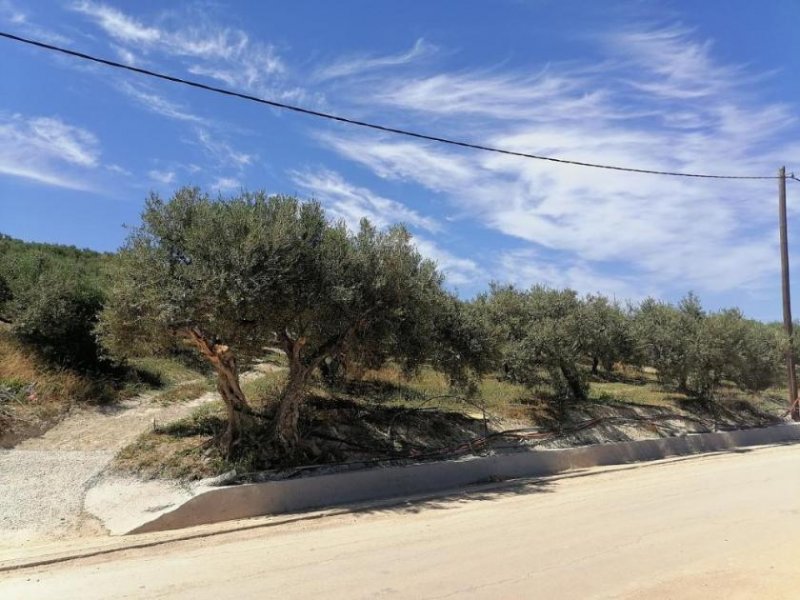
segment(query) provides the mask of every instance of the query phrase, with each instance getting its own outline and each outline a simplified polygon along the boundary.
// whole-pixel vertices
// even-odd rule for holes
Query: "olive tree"
[[[583,342],[587,354],[592,363],[592,373],[597,376],[600,365],[607,373],[611,372],[615,363],[628,361],[632,360],[634,343],[628,317],[618,304],[601,295],[588,295],[583,302],[583,310],[585,317],[584,338]]]
[[[580,363],[583,354],[586,322],[580,301],[576,293],[570,290],[553,290],[538,285],[525,292],[511,286],[493,285],[489,293],[479,300],[485,307],[497,325],[497,334],[500,338],[507,372],[512,379],[530,387],[545,381],[542,374],[546,374],[552,387],[560,416],[564,413],[568,402],[586,400],[589,386]]]
[[[299,264],[296,278],[276,284],[270,302],[270,320],[289,358],[289,378],[276,417],[275,430],[277,443],[286,449],[297,444],[299,410],[310,375],[326,358],[370,357],[371,366],[375,366],[392,357],[410,373],[437,351],[438,331],[435,320],[443,304],[442,276],[433,262],[423,259],[411,242],[411,237],[403,227],[395,227],[382,232],[363,220],[359,231],[351,236],[341,225],[328,228],[335,233],[327,244],[314,248],[308,245],[296,251],[307,255]]]
[[[745,330],[740,359],[736,370],[735,381],[742,388],[753,392],[762,391],[777,383],[783,372],[786,349],[786,336],[780,331],[758,321],[746,320]]]
[[[696,296],[689,294],[681,302],[678,307],[650,298],[643,301],[634,313],[632,325],[638,355],[640,363],[656,368],[660,382],[672,385],[681,390],[687,390],[689,375],[692,365],[693,344],[704,315]]]
[[[291,266],[284,263],[293,245],[300,243],[304,232],[301,223],[322,221],[320,208],[257,194],[217,203],[197,189],[183,188],[168,202],[153,194],[146,202],[140,226],[132,231],[119,254],[116,273],[97,329],[103,343],[117,357],[168,352],[178,338],[189,343],[212,365],[217,377],[217,387],[227,411],[227,428],[221,440],[228,452],[237,444],[250,409],[239,382],[239,363],[253,358],[275,339],[266,311],[271,285],[291,271]]]
[[[291,451],[299,442],[298,419],[310,376],[325,360],[369,349],[390,348],[380,360],[392,357],[411,370],[432,354],[436,341],[434,316],[442,300],[442,277],[433,263],[420,257],[402,226],[381,233],[364,220],[358,233],[349,233],[343,224],[328,222],[319,204],[288,197],[245,193],[235,198],[213,200],[196,189],[183,188],[168,202],[151,195],[142,216],[142,225],[133,231],[120,254],[119,273],[101,318],[99,335],[115,354],[146,353],[169,347],[175,336],[188,340],[211,364],[217,373],[218,388],[227,409],[228,426],[222,440],[229,452],[234,449],[252,411],[239,383],[239,363],[257,357],[267,345],[280,344],[287,356],[290,371],[272,422],[274,443],[282,451]]]
[[[738,309],[727,309],[709,313],[702,310],[696,296],[690,294],[676,307],[649,299],[640,306],[634,319],[637,342],[642,353],[641,360],[657,369],[661,380],[703,400],[711,400],[724,380],[750,391],[761,391],[774,383],[780,371],[785,342],[780,330],[765,324],[745,319]]]
[[[67,367],[91,370],[101,367],[100,351],[93,330],[103,303],[103,294],[98,288],[81,276],[80,269],[62,271],[50,270],[37,279],[36,285],[14,300],[17,309],[13,319],[13,331],[18,338],[34,347],[47,359]]]
[[[745,319],[739,309],[725,309],[708,315],[702,320],[691,353],[691,367],[689,377],[689,390],[699,397],[710,399],[724,379],[743,389],[754,392],[765,390],[776,382],[781,371],[784,354],[783,339],[779,332],[760,322]]]
[[[102,283],[96,264],[89,264],[98,260],[99,254],[54,245],[30,244],[0,236],[0,320],[9,323],[15,336],[30,346],[48,360],[64,367],[91,370],[103,367],[93,330],[103,301]]]
[[[745,323],[738,310],[724,310],[713,314],[703,315],[693,333],[693,337],[689,339],[688,358],[689,363],[686,390],[699,399],[710,400],[714,398],[717,389],[725,379],[734,379],[743,359],[742,352],[745,333]]]
[[[443,294],[434,316],[434,341],[431,358],[432,365],[450,376],[451,384],[461,387],[473,386],[481,376],[497,368],[501,357],[499,339],[495,334],[490,315],[476,302],[465,302],[449,294]]]

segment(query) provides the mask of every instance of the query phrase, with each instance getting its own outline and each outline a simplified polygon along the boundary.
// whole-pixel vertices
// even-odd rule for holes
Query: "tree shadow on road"
[[[509,497],[556,493],[558,489],[558,484],[565,480],[606,475],[627,471],[661,467],[691,461],[715,458],[728,455],[747,454],[756,451],[798,444],[798,441],[786,441],[752,447],[735,447],[716,451],[680,456],[674,456],[654,461],[643,461],[604,467],[581,468],[543,477],[519,478],[504,480],[499,478],[477,483],[459,490],[411,498],[386,500],[378,505],[374,503],[367,507],[353,507],[351,512],[371,514],[417,514],[432,510],[439,511],[455,509],[481,502],[493,501]]]
[[[416,514],[431,510],[443,510],[454,509],[479,502],[485,502],[513,496],[522,496],[554,492],[555,481],[543,479],[516,479],[512,481],[504,482],[497,480],[472,485],[461,490],[456,490],[441,495],[412,498],[389,500],[379,506],[373,506],[362,508],[354,508],[352,512],[372,514],[395,513]]]

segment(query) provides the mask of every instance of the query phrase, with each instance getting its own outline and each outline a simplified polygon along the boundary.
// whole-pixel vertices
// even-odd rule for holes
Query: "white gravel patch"
[[[39,437],[28,439],[11,450],[0,450],[0,545],[12,545],[18,543],[104,533],[103,528],[84,509],[84,499],[87,491],[97,482],[100,475],[118,451],[156,423],[164,423],[184,417],[197,407],[216,398],[216,393],[209,393],[191,401],[164,406],[151,401],[151,395],[146,395],[108,407],[76,409],[60,423]]]
[[[123,533],[168,511],[206,488],[202,481],[191,486],[101,475],[118,451],[149,429],[187,416],[199,406],[218,399],[217,392],[209,392],[189,401],[164,405],[154,400],[154,392],[107,406],[77,408],[58,424],[40,436],[26,440],[10,450],[0,450],[0,545],[11,546],[20,543],[106,533]],[[280,368],[264,362],[242,376],[243,381]]]
[[[24,542],[39,539],[55,539],[77,534],[80,528],[84,494],[93,481],[115,454],[105,451],[67,451],[1,450],[0,455],[0,532],[4,543]]]

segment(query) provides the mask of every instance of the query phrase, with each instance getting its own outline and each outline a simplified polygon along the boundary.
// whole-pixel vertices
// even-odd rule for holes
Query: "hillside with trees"
[[[359,456],[417,456],[500,434],[508,427],[563,435],[582,420],[645,411],[647,415],[733,427],[777,421],[784,402],[782,365],[789,344],[780,327],[748,319],[736,309],[707,311],[691,292],[676,305],[653,299],[624,305],[598,294],[586,296],[536,285],[526,290],[499,282],[469,301],[449,293],[437,265],[419,255],[409,232],[399,225],[380,231],[364,219],[357,232],[327,218],[318,202],[247,192],[231,198],[212,198],[195,188],[183,188],[167,201],[155,195],[146,202],[141,222],[118,253],[108,254],[0,237],[0,311],[4,365],[0,373],[0,406],[7,429],[23,406],[42,401],[29,391],[55,373],[101,384],[62,402],[111,400],[159,382],[160,375],[141,366],[158,360],[212,374],[222,404],[202,411],[189,420],[149,434],[122,453],[121,462],[135,470],[147,461],[174,461],[181,437],[198,441],[191,453],[211,472],[246,462],[250,468],[339,460],[351,454],[330,450],[357,447]],[[243,382],[241,373],[266,360],[275,361],[279,371]],[[199,466],[183,465],[181,473],[197,474]]]

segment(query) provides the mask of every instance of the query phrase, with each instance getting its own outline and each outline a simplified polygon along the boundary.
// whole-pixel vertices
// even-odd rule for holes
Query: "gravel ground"
[[[83,500],[86,490],[115,454],[107,451],[72,451],[2,450],[0,456],[0,536],[4,545],[31,541],[44,538],[60,538],[96,531],[91,520],[82,518]]]
[[[101,479],[100,475],[119,450],[156,422],[172,421],[188,414],[196,407],[215,398],[216,393],[208,393],[192,401],[166,406],[151,401],[151,396],[144,396],[109,407],[73,411],[67,418],[41,436],[27,440],[10,450],[0,450],[0,544],[11,545],[22,542],[97,534],[107,531],[100,521],[83,510],[86,493]]]
[[[123,531],[134,514],[156,513],[192,496],[189,489],[173,485],[142,482],[135,478],[125,479],[104,477],[103,472],[116,453],[154,425],[170,422],[187,416],[197,407],[218,398],[217,392],[209,392],[191,401],[165,405],[153,400],[153,394],[147,394],[109,406],[81,408],[72,411],[63,421],[40,436],[26,440],[9,450],[0,450],[0,544],[12,546],[17,543]],[[256,365],[253,370],[242,374],[243,382],[280,368],[267,363]],[[90,510],[85,510],[87,493],[96,486],[98,490],[89,497]],[[102,521],[93,515],[94,510],[102,516]]]

